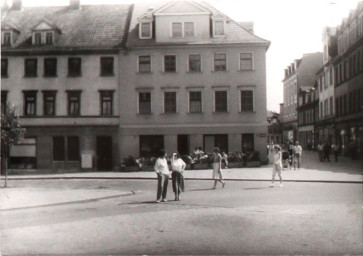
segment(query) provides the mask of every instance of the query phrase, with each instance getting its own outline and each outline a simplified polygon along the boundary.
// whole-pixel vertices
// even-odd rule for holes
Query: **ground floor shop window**
[[[214,148],[217,147],[220,149],[220,152],[224,152],[227,153],[228,151],[228,135],[226,134],[220,134],[216,135],[204,135],[204,152],[208,153],[212,153]]]
[[[164,136],[162,135],[141,135],[140,138],[140,156],[145,157],[156,157],[158,156],[161,149],[164,149]]]
[[[254,151],[254,134],[242,134],[242,152],[249,152]]]
[[[60,136],[54,136],[53,139],[53,161],[79,161],[80,157],[79,150],[79,137],[77,136],[70,136],[66,137]]]
[[[36,138],[23,138],[16,144],[11,146],[9,156],[10,156],[9,160],[9,164],[10,168],[19,169],[32,169],[36,168],[36,150],[37,142]]]

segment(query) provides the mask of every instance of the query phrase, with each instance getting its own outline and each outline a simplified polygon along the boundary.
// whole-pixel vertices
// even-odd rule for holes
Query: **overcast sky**
[[[272,42],[267,52],[267,109],[279,112],[279,105],[283,100],[283,90],[282,81],[284,74],[284,69],[292,62],[296,59],[301,58],[304,53],[309,53],[322,51],[322,31],[325,26],[335,26],[340,25],[343,18],[348,17],[350,10],[355,9],[360,0],[205,0],[231,18],[236,21],[254,21],[254,26],[255,34]],[[67,5],[70,0],[23,0],[23,6],[58,5]],[[145,0],[81,0],[81,4],[107,4],[141,2],[146,2]],[[147,2],[152,2],[154,0],[148,0]],[[11,5],[11,0],[7,2]]]

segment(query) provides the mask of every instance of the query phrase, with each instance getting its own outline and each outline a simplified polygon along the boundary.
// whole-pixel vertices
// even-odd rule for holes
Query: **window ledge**
[[[256,111],[254,110],[241,110],[243,111],[239,111],[239,113],[256,113]]]
[[[37,78],[39,76],[35,75],[33,76],[25,75],[24,78]]]
[[[180,113],[176,112],[172,112],[174,113],[163,113],[160,115],[177,115]]]
[[[42,77],[47,78],[56,78],[59,76],[55,75],[45,75]]]
[[[241,73],[246,72],[254,72],[257,70],[255,69],[251,69],[241,70],[241,69],[237,71],[239,72],[243,72]]]
[[[8,75],[4,75],[4,77],[2,74],[1,78],[8,78],[9,76]]]
[[[113,77],[116,75],[112,74],[100,74],[100,77]]]
[[[145,75],[149,75],[154,73],[152,72],[136,72],[136,74]]]
[[[218,112],[214,111],[211,113],[216,114],[228,114],[231,112],[227,111],[222,111],[224,112],[220,111]]]
[[[151,116],[154,114],[152,113],[137,113],[138,116]]]
[[[186,114],[191,115],[202,115],[205,113],[203,112],[189,112]]]
[[[201,74],[204,72],[200,71],[188,71],[185,73],[190,74]]]
[[[82,75],[81,74],[77,75],[72,75],[68,74],[67,77],[72,78],[82,77]]]
[[[174,75],[179,73],[177,71],[173,72],[175,71],[171,72],[173,71],[160,71],[161,74],[169,74]]]
[[[217,71],[213,70],[215,71],[211,71],[211,73],[227,73],[230,71],[228,70],[223,70]]]

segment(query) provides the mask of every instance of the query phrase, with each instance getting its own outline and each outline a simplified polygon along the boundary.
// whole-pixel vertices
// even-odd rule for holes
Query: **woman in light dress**
[[[173,153],[171,162],[172,176],[172,183],[173,189],[175,196],[175,201],[180,201],[180,193],[185,191],[184,190],[184,180],[183,173],[186,166],[185,162],[179,157],[178,153]]]
[[[220,182],[222,184],[222,188],[226,187],[225,186],[225,182],[223,181],[222,166],[222,157],[220,153],[220,151],[218,147],[215,147],[213,151],[213,177],[211,177],[215,180],[213,189],[216,189],[217,183],[218,182]]]
[[[281,173],[282,167],[282,155],[281,150],[279,146],[274,146],[274,160],[273,165],[272,182],[271,187],[274,187],[274,184],[276,173],[278,173],[280,180],[280,187],[284,186],[283,185],[283,181]]]

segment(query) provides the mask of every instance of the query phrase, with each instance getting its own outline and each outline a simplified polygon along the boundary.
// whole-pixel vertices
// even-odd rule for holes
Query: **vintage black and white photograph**
[[[50,255],[65,256],[148,255],[362,255],[363,249],[363,0],[1,0],[1,158],[0,193],[0,256]]]

